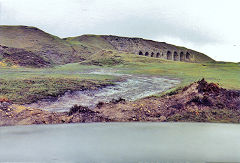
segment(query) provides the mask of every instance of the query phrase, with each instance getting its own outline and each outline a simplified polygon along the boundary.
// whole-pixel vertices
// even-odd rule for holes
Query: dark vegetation
[[[69,115],[72,115],[77,113],[88,114],[96,113],[96,112],[92,110],[87,107],[79,105],[74,105],[74,106],[70,108]]]
[[[120,97],[121,98],[115,99],[113,99],[109,102],[115,104],[121,103],[125,103],[126,101],[126,100]]]

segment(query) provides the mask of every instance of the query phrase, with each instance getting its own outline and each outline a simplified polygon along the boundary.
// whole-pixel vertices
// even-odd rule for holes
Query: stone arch
[[[167,58],[168,60],[172,60],[172,52],[171,51],[167,51]]]
[[[189,60],[190,60],[190,53],[188,51],[186,54],[186,59]]]
[[[151,54],[151,57],[155,56],[154,55],[153,51]]]
[[[174,52],[174,56],[173,54],[174,61],[178,61],[178,57],[179,59],[178,54],[175,50]]]
[[[156,55],[157,59],[158,58],[160,57],[160,53],[158,52]]]
[[[180,61],[184,61],[184,53],[182,52],[180,52]]]
[[[142,51],[139,51],[139,55],[143,55]]]
[[[147,52],[146,51],[145,56],[148,56],[150,54]]]

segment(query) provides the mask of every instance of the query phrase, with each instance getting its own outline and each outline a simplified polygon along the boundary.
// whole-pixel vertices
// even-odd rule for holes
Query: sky
[[[152,40],[161,41],[193,49],[204,53],[216,60],[223,61],[240,62],[240,22],[239,20],[240,12],[239,8],[240,4],[240,0],[0,0],[0,25],[25,25],[37,27],[47,32],[58,36],[62,38],[73,36],[78,36],[84,34],[102,34],[135,37],[139,37]]]

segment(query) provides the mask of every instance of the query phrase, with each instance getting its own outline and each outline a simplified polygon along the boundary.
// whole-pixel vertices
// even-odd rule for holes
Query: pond
[[[201,163],[206,162],[240,162],[240,125],[236,124],[220,124],[198,123],[93,123],[89,124],[72,124],[50,125],[17,126],[13,127],[0,127],[0,162],[82,162],[86,163],[95,162],[125,162],[140,162],[183,163],[197,162]]]

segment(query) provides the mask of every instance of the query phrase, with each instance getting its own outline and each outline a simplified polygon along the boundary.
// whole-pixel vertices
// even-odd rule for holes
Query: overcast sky
[[[62,37],[76,36],[84,34],[107,34],[124,36],[139,37],[160,41],[164,41],[170,43],[195,49],[202,52],[219,61],[227,61],[240,62],[240,23],[239,19],[240,13],[240,0],[0,0],[0,25],[24,25],[35,26],[49,33]]]

